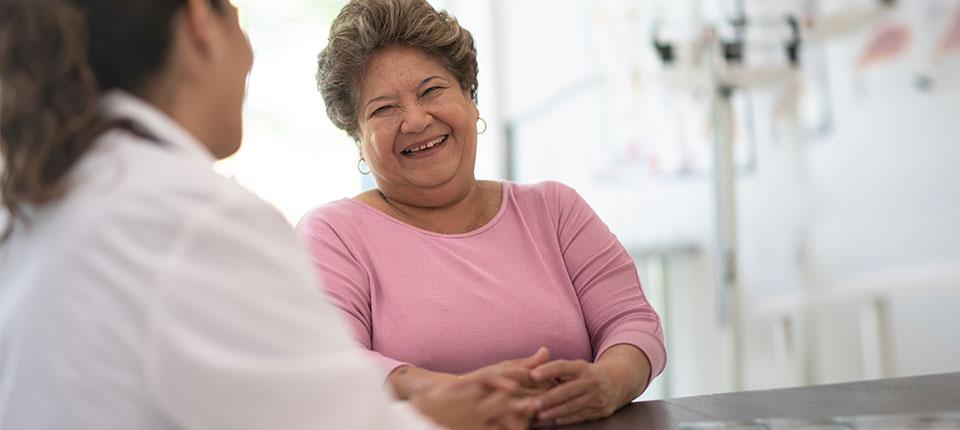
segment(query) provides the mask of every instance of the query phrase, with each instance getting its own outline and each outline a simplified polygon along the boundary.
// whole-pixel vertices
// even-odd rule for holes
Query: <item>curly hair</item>
[[[357,112],[359,83],[371,55],[381,48],[394,45],[407,46],[421,49],[434,57],[457,78],[461,89],[469,92],[471,98],[476,102],[478,69],[473,38],[469,31],[460,26],[457,20],[445,11],[437,11],[425,0],[351,0],[340,12],[331,26],[328,44],[318,55],[317,84],[326,106],[326,112],[331,121],[355,140],[359,140]]]
[[[150,77],[165,65],[169,49],[174,14],[187,0],[0,0],[0,166],[0,207],[9,214],[10,220],[0,235],[0,243],[8,237],[16,220],[23,219],[23,205],[43,205],[66,193],[64,178],[73,165],[88,151],[97,137],[114,124],[101,117],[98,104],[101,94],[116,87],[136,94]],[[223,0],[210,0],[215,9],[221,9]]]

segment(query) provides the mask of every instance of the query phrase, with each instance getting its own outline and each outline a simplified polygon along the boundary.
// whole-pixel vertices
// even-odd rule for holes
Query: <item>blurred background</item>
[[[960,0],[435,0],[474,34],[479,53],[480,111],[490,128],[479,137],[477,177],[522,182],[557,180],[577,188],[634,256],[647,294],[663,317],[669,356],[667,370],[644,395],[644,399],[954,371],[960,371],[960,121]],[[329,25],[344,2],[337,0],[235,0],[256,53],[246,107],[245,142],[239,153],[216,167],[280,208],[293,225],[311,207],[357,194],[372,183],[356,171],[358,151],[352,140],[328,122],[314,79],[316,55],[325,44]]]

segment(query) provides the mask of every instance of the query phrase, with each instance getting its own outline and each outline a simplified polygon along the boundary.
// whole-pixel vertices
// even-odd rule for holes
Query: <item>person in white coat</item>
[[[378,373],[350,340],[345,327],[318,287],[311,264],[288,223],[274,208],[211,169],[212,163],[237,151],[241,137],[241,108],[253,54],[229,0],[0,0],[0,193],[4,223],[0,248],[0,427],[4,429],[415,429],[442,426],[454,428],[524,428],[539,405],[511,400],[515,384],[491,374],[430,387],[408,403],[394,402],[383,388]],[[531,367],[546,359],[535,355],[527,359]]]

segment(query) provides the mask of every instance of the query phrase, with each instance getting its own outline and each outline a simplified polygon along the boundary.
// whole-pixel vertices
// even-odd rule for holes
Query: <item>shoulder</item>
[[[510,187],[513,193],[518,197],[528,198],[532,197],[537,198],[541,198],[554,199],[571,195],[576,195],[577,193],[573,188],[565,184],[555,181],[542,181],[542,182],[531,184],[520,184],[509,182],[505,182],[506,186]]]
[[[364,217],[367,211],[374,209],[363,207],[363,203],[344,198],[321,205],[310,210],[301,218],[296,227],[297,232],[302,236],[309,236],[322,233],[328,230],[345,230],[357,227],[360,219]]]
[[[347,198],[343,198],[322,205],[309,210],[301,219],[298,224],[298,230],[301,226],[306,227],[319,223],[338,224],[351,223],[357,219],[363,212],[367,208],[361,207],[362,203],[357,202]]]
[[[228,223],[238,227],[289,229],[289,225],[277,210],[232,180],[222,176],[201,160],[185,157],[158,143],[142,140],[121,132],[110,132],[97,141],[95,147],[76,167],[70,176],[70,202],[79,207],[77,212],[88,214],[92,230],[120,229],[127,235],[136,224],[157,234],[155,243],[169,242],[186,229],[196,228],[198,224]]]
[[[123,198],[142,197],[174,203],[179,199],[193,199],[201,205],[226,191],[235,191],[243,187],[215,172],[208,162],[178,153],[177,148],[135,137],[121,130],[113,130],[97,140],[93,148],[70,173],[71,191],[94,193],[101,197],[119,196]]]
[[[241,261],[263,261],[280,258],[305,259],[305,255],[289,224],[278,211],[236,183],[217,174],[204,162],[192,163],[190,158],[173,156],[153,143],[105,138],[70,171],[66,196],[36,210],[30,231],[22,231],[23,243],[43,244],[42,260],[60,268],[54,276],[65,283],[94,287],[115,285],[118,291],[177,274],[194,267],[213,267],[217,264],[242,265]],[[35,246],[22,249],[29,253],[41,249]]]
[[[576,190],[562,183],[554,181],[544,181],[533,184],[518,184],[505,182],[505,187],[509,188],[521,209],[529,209],[538,208],[551,211],[561,211],[571,206],[585,204]]]

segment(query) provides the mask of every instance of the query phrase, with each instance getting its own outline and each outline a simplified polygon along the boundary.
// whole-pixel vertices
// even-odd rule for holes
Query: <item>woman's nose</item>
[[[414,134],[422,132],[426,130],[433,120],[433,115],[429,112],[421,105],[418,103],[414,103],[404,110],[402,123],[401,124],[401,132]]]

